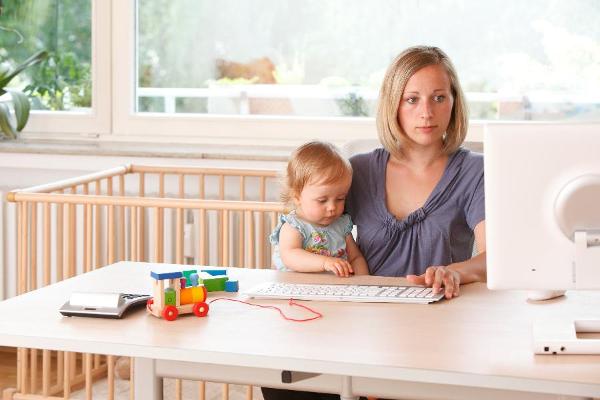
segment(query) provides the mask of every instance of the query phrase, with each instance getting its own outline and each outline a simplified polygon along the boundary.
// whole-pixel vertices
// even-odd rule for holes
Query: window
[[[7,67],[14,67],[39,50],[45,50],[49,55],[43,62],[27,69],[17,76],[10,84],[30,95],[33,111],[27,127],[27,132],[39,132],[44,135],[50,132],[61,133],[107,133],[110,121],[108,111],[109,92],[102,94],[98,89],[99,79],[105,78],[109,65],[98,58],[103,52],[93,34],[94,28],[98,29],[102,24],[102,17],[106,18],[108,7],[97,1],[87,0],[3,0],[3,14],[0,18],[0,60]],[[95,20],[91,17],[96,14]]]
[[[477,140],[483,123],[506,120],[559,121],[600,120],[600,24],[600,4],[594,0],[535,0],[524,2],[500,0],[374,0],[367,3],[361,0],[218,0],[4,0],[5,14],[15,7],[29,10],[21,14],[29,32],[43,27],[53,34],[39,36],[61,54],[57,63],[77,61],[77,77],[89,76],[92,80],[71,82],[60,100],[38,97],[39,105],[27,128],[28,132],[102,135],[110,140],[197,141],[220,143],[255,144],[260,138],[283,144],[315,137],[340,141],[376,137],[374,115],[380,82],[388,64],[402,49],[415,44],[439,45],[454,61],[469,102],[471,121],[470,140]],[[14,34],[3,28],[0,48],[5,48],[5,36]],[[2,19],[0,25],[15,28]]]
[[[452,0],[420,1],[377,0],[367,3],[361,0],[257,0],[242,2],[235,0],[214,1],[206,0],[138,0],[136,106],[138,112],[256,115],[287,115],[315,117],[373,116],[380,83],[389,61],[405,47],[423,43],[438,45],[448,53],[455,63],[471,105],[471,118],[489,120],[545,120],[584,119],[600,116],[600,76],[598,72],[600,65],[600,6],[595,1],[539,1],[521,2],[500,0],[476,1]]]

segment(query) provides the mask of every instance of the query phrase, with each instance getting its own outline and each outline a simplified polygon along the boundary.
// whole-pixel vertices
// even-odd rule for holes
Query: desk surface
[[[150,292],[152,280],[149,275],[150,264],[122,262],[4,301],[0,303],[0,345],[110,354],[160,359],[327,373],[346,374],[351,376],[424,382],[473,385],[491,388],[511,388],[515,390],[530,390],[533,385],[551,385],[554,392],[600,394],[600,356],[551,355],[533,355],[531,338],[532,322],[539,318],[597,316],[600,303],[600,293],[590,292],[568,293],[568,296],[541,304],[527,303],[525,291],[491,292],[482,284],[463,285],[460,298],[429,305],[307,302],[325,316],[317,321],[297,323],[284,320],[274,311],[226,301],[212,303],[208,318],[182,316],[174,322],[164,321],[139,310],[120,320],[62,317],[57,311],[73,291]],[[229,269],[229,275],[240,280],[241,289],[269,280],[291,282],[326,282],[399,284],[400,278],[365,277],[339,278],[330,275],[287,273],[269,270]],[[270,300],[252,301],[263,304],[276,304],[291,316],[304,317],[308,314],[299,308],[290,308],[285,301]],[[237,296],[218,292],[210,294],[209,298]]]

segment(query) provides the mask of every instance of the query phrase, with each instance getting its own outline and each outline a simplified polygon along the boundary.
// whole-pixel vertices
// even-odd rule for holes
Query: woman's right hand
[[[351,264],[347,261],[343,259],[331,257],[327,257],[323,264],[324,271],[329,271],[340,277],[348,277],[354,274]]]

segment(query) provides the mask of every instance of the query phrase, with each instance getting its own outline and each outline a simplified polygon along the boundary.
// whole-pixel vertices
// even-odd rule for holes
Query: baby
[[[286,187],[282,194],[283,201],[294,206],[294,210],[288,214],[281,216],[278,224],[269,238],[271,243],[275,246],[274,261],[277,268],[284,270],[291,270],[299,272],[312,272],[329,271],[341,277],[347,277],[354,274],[368,274],[368,267],[351,233],[353,224],[349,215],[343,214],[346,196],[351,184],[352,170],[350,163],[330,144],[316,141],[307,143],[296,149],[287,165]]]

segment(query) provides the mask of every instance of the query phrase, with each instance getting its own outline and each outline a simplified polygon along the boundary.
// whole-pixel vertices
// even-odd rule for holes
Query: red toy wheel
[[[178,317],[178,313],[179,313],[176,307],[175,306],[169,305],[164,308],[162,314],[164,319],[168,321],[172,321],[176,319]]]
[[[147,300],[147,304],[146,304],[148,311],[152,312],[152,306],[154,302],[154,300],[155,299],[151,298]]]
[[[204,317],[208,314],[209,308],[208,304],[204,302],[199,302],[194,304],[193,310],[194,314],[198,317]]]

